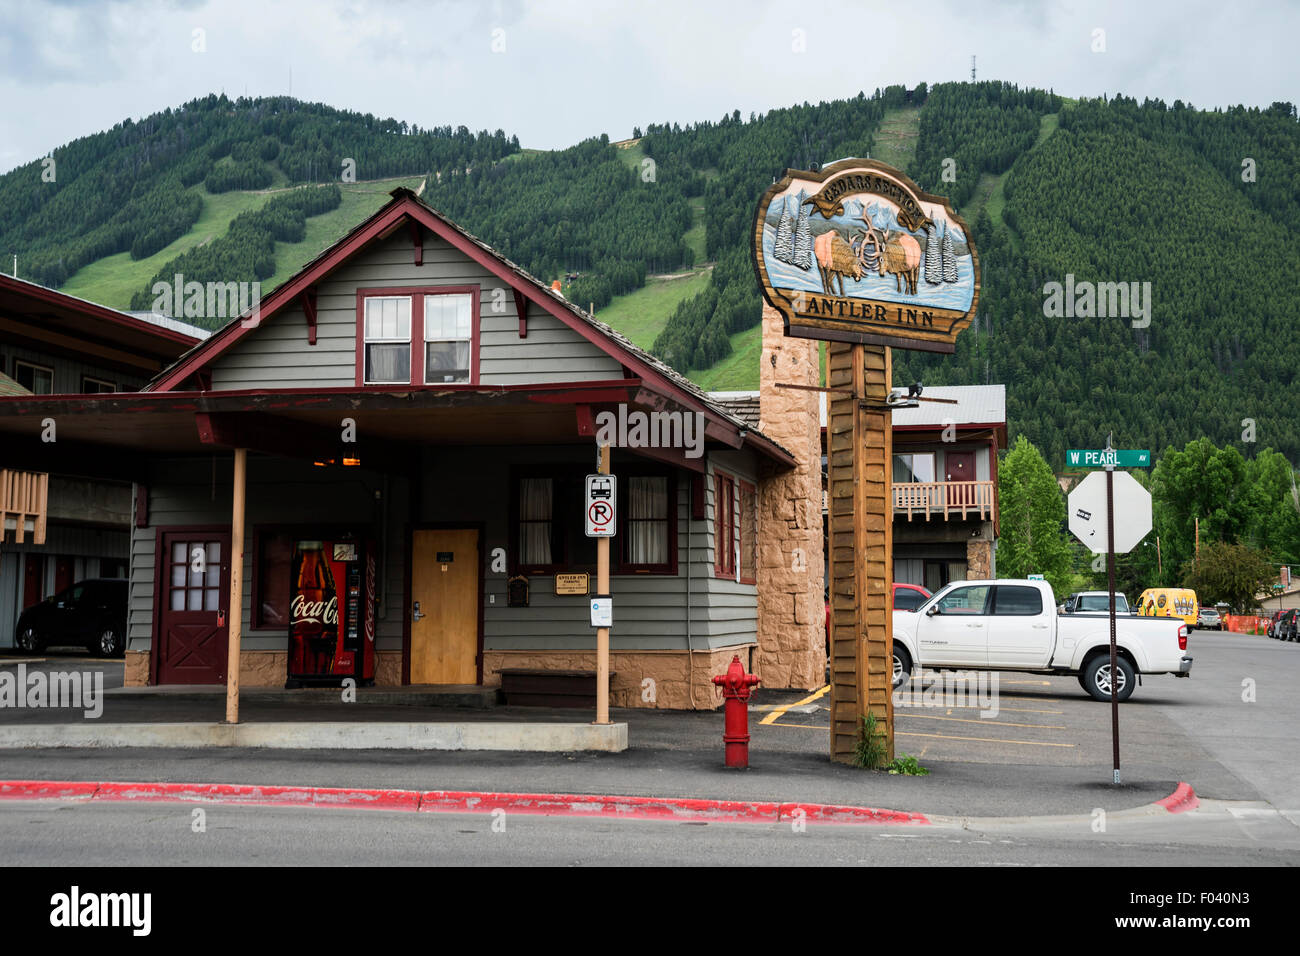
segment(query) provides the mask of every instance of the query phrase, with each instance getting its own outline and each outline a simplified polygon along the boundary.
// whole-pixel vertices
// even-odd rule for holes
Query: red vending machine
[[[370,686],[374,682],[375,593],[375,548],[372,540],[347,537],[337,540],[297,540],[291,564],[291,607],[286,688],[308,685],[340,686],[344,678],[353,678],[359,686]]]

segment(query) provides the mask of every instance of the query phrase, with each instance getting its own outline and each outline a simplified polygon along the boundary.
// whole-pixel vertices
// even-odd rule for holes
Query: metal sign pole
[[[609,724],[609,628],[600,626],[597,630],[597,703],[596,724]],[[597,539],[597,590],[600,595],[610,595],[610,539],[606,535]],[[604,475],[610,474],[610,446],[602,444],[599,449],[600,459],[598,473]]]
[[[1113,487],[1114,465],[1106,465],[1107,521],[1107,553],[1109,604],[1111,704],[1113,755],[1113,783],[1117,785],[1121,783],[1118,717],[1118,690],[1115,582],[1115,555],[1114,500]],[[1108,438],[1107,449],[1111,449],[1111,442]]]

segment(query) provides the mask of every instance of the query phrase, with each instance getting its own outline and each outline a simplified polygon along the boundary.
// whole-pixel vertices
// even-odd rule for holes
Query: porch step
[[[506,668],[496,671],[501,677],[501,691],[507,706],[529,706],[591,709],[596,706],[596,672],[581,670],[561,670],[518,668]],[[611,670],[610,679],[615,675]]]
[[[407,685],[403,686],[356,688],[355,703],[382,706],[415,706],[487,710],[498,704],[498,688],[475,685]],[[240,690],[240,700],[290,704],[295,702],[312,703],[335,703],[340,701],[342,690],[336,687],[315,687],[288,689],[273,687],[245,687]],[[158,686],[113,688],[105,691],[105,696],[205,701],[226,695],[225,685],[164,685]]]

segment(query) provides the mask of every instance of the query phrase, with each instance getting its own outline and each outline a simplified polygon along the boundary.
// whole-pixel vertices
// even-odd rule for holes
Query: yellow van
[[[1142,616],[1177,617],[1182,619],[1191,627],[1195,627],[1199,611],[1199,602],[1194,590],[1182,588],[1155,588],[1144,590],[1138,600],[1137,613]]]

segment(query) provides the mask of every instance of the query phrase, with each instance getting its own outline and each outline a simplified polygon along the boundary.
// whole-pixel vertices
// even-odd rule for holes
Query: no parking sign
[[[615,536],[616,518],[616,479],[613,475],[595,474],[586,476],[585,515],[587,537],[611,537]]]

